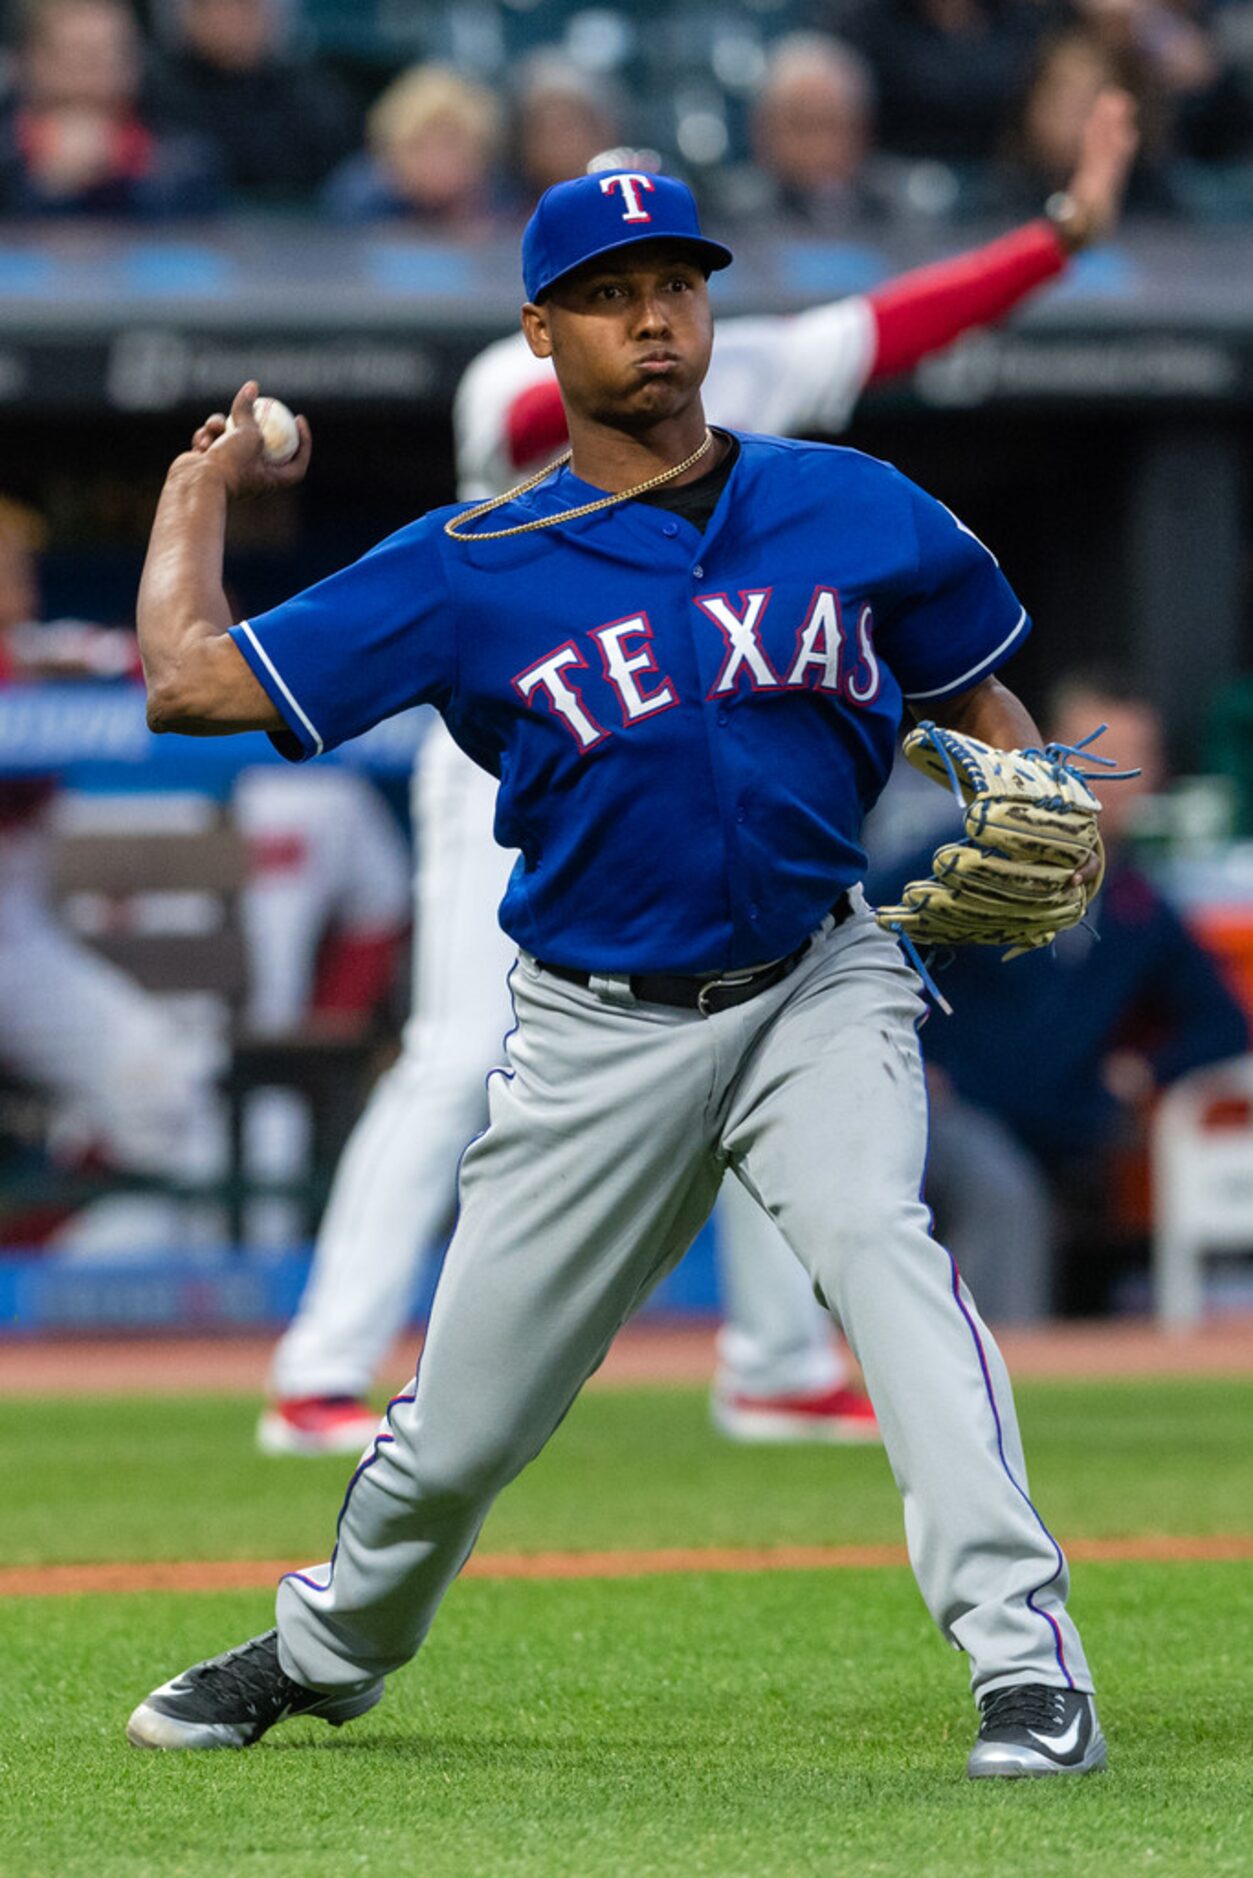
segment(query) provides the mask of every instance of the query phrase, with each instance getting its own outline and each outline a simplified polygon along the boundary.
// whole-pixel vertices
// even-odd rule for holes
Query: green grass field
[[[308,1722],[281,1728],[246,1755],[164,1756],[130,1751],[121,1735],[128,1709],[159,1679],[269,1623],[267,1592],[0,1599],[0,1873],[5,1878],[383,1874],[766,1878],[875,1874],[953,1878],[1253,1873],[1249,1668],[1253,1660],[1253,1574],[1246,1563],[1079,1565],[1073,1605],[1100,1678],[1112,1772],[1083,1782],[968,1784],[961,1774],[974,1723],[961,1662],[937,1640],[906,1570],[458,1584],[419,1662],[392,1683],[384,1706],[343,1732]],[[189,1400],[0,1402],[0,1563],[325,1555],[346,1470],[342,1463],[266,1462],[251,1452],[251,1402]],[[589,1394],[536,1466],[503,1498],[484,1535],[483,1551],[898,1540],[900,1509],[881,1451],[735,1450],[715,1440],[696,1390]],[[1019,1392],[1037,1499],[1063,1536],[1253,1533],[1253,1385],[1223,1380],[1033,1386]]]

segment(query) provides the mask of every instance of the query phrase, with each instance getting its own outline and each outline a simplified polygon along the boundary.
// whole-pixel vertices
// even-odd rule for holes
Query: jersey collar
[[[735,438],[741,446],[711,518],[703,531],[673,512],[645,502],[631,501],[607,508],[570,525],[573,530],[585,530],[609,520],[620,526],[625,522],[642,524],[650,540],[664,533],[667,524],[677,524],[686,542],[698,541],[707,546],[713,543],[724,522],[732,493],[743,470],[747,441],[746,434],[718,424],[718,429]],[[566,507],[574,507],[606,495],[607,491],[580,478],[565,464],[549,479],[522,500],[540,513]]]

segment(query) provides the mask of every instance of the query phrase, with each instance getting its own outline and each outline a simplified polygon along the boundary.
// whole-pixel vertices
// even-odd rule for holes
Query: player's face
[[[683,243],[646,243],[590,263],[557,285],[542,306],[524,308],[524,324],[533,352],[552,357],[568,410],[620,428],[644,430],[682,413],[697,396],[707,370],[712,342],[712,321],[705,273]]]

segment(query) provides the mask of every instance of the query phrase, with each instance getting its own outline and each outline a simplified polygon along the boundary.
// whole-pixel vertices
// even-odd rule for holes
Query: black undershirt
[[[729,445],[721,461],[712,469],[692,482],[678,486],[666,485],[635,498],[639,501],[660,507],[680,516],[703,533],[716,507],[740,452],[738,439],[718,429],[714,434]]]

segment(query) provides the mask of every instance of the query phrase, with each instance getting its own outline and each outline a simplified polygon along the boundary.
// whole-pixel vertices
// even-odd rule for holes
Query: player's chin
[[[622,415],[638,424],[652,425],[683,413],[692,400],[693,390],[690,380],[667,376],[646,378],[630,386],[621,402]]]

